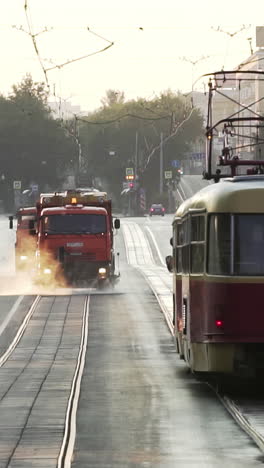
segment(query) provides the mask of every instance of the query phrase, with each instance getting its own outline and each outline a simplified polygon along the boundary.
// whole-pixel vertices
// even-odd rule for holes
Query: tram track
[[[263,420],[264,400],[262,396],[259,402],[256,398],[257,394],[253,389],[253,395],[241,397],[241,381],[237,382],[235,381],[231,383],[232,391],[225,391],[221,389],[223,385],[223,381],[219,380],[216,384],[216,382],[207,381],[206,383],[211,389],[220,401],[227,411],[233,418],[243,431],[247,433],[248,435],[258,447],[264,455],[264,427]],[[256,382],[252,381],[250,385],[251,390],[250,393],[252,393],[252,387],[254,390]],[[247,383],[243,384],[247,387]]]
[[[76,433],[76,417],[78,400],[80,392],[81,380],[85,362],[85,357],[88,338],[88,323],[89,307],[90,297],[86,298],[83,318],[80,348],[75,373],[73,379],[71,391],[68,403],[66,416],[64,436],[63,441],[58,459],[58,468],[70,468]]]
[[[254,419],[259,419],[256,402],[252,402],[251,406],[247,404],[247,407],[244,407],[239,404],[239,400],[236,401],[226,395],[218,394],[218,397],[224,406],[243,430],[250,436],[262,452],[264,455],[264,427],[262,422],[262,432],[256,428],[256,422],[254,427]],[[259,406],[259,409],[261,409],[263,413],[264,400]],[[246,416],[245,411],[251,413],[251,420]],[[255,410],[252,412],[253,408]]]
[[[4,468],[9,468],[20,461],[25,467],[28,459],[28,466],[45,466],[49,459],[48,466],[69,467],[75,439],[75,421],[88,336],[89,296],[37,296],[25,317],[14,339],[4,354],[0,357],[0,378],[1,382],[0,397],[0,465]],[[9,438],[3,437],[8,429]]]
[[[159,290],[160,285],[164,278],[160,275],[161,267],[155,263],[148,240],[139,227],[130,221],[123,224],[123,230],[128,262],[141,271],[154,293],[167,322],[170,333],[174,335],[171,317],[171,307],[164,303],[164,292]],[[211,389],[232,417],[254,442],[258,446],[262,453],[264,453],[264,427],[263,422],[256,424],[259,419],[259,410],[263,415],[264,405],[264,399],[258,405],[254,398],[245,405],[241,399],[240,400],[237,393],[233,397],[219,390],[218,385],[207,382]],[[166,287],[170,289],[169,285],[166,280]],[[165,294],[168,295],[168,289]]]

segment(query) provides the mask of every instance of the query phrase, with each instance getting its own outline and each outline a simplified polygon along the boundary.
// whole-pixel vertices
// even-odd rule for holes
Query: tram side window
[[[208,240],[209,238],[208,249],[208,273],[215,275],[229,275],[231,270],[231,216],[228,214],[217,214],[209,216],[209,233]]]
[[[196,274],[203,273],[204,269],[204,262],[205,240],[205,216],[204,215],[200,216],[192,216],[191,221],[191,273]]]
[[[234,270],[234,274],[244,276],[264,275],[264,214],[242,214],[240,215],[235,215],[235,225]]]
[[[188,218],[184,220],[182,224],[183,234],[182,233],[183,237],[182,256],[182,272],[185,273],[189,273],[189,222]]]
[[[183,223],[177,224],[177,237],[176,260],[176,268],[178,273],[182,272],[184,273],[188,273],[189,271],[189,221],[190,220],[186,219],[182,222]]]
[[[176,239],[177,237],[176,258],[176,269],[178,273],[181,273],[182,271],[182,253],[183,235],[183,228],[182,224],[177,224],[176,231],[177,229]]]

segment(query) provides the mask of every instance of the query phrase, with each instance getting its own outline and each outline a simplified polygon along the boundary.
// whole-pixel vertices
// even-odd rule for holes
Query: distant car
[[[165,209],[162,204],[152,204],[150,208],[149,214],[150,216],[155,215],[159,215],[164,216],[165,212]]]

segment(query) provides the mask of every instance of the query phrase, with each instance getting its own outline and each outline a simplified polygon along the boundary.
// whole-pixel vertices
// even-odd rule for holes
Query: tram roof
[[[182,203],[176,212],[175,218],[182,217],[190,211],[205,211],[211,213],[233,213],[237,212],[252,213],[264,213],[264,175],[254,175],[252,176],[238,176],[231,178],[221,179],[219,183],[209,185],[196,193],[196,194]]]

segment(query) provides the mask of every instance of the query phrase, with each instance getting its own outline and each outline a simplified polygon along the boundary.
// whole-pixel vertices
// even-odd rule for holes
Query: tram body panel
[[[260,366],[264,370],[264,316],[262,312],[264,279],[264,176],[260,178],[235,178],[203,189],[181,205],[177,212],[173,223],[174,235],[174,290],[176,295],[175,306],[175,334],[180,352],[193,371],[235,373],[237,368],[251,368]],[[200,230],[204,221],[204,233]],[[255,233],[257,226],[260,231]]]

